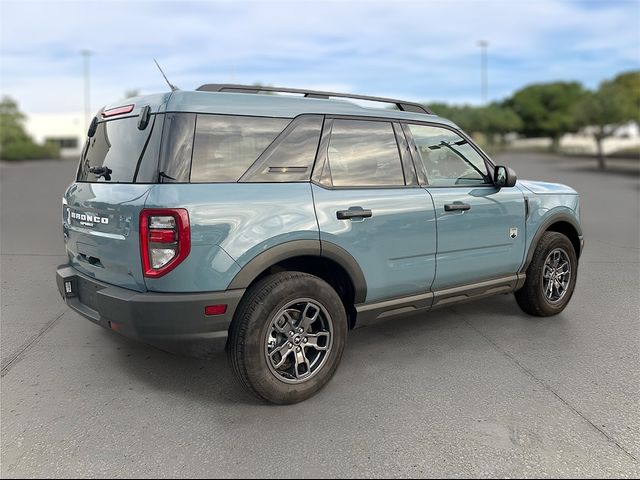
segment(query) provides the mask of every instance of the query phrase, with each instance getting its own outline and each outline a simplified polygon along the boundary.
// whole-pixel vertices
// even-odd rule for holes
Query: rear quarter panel
[[[161,184],[153,187],[145,204],[145,208],[186,208],[189,213],[191,229],[191,252],[185,261],[165,276],[155,279],[146,278],[147,287],[150,291],[165,292],[195,292],[224,290],[244,265],[261,252],[279,244],[295,240],[319,240],[319,233],[312,200],[310,183],[239,183],[193,184]]]

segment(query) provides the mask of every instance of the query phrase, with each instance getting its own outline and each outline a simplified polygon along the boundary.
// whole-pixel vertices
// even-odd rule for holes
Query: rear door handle
[[[455,202],[451,204],[445,204],[444,206],[444,210],[448,212],[451,211],[466,211],[471,209],[471,205],[459,202]]]
[[[372,217],[372,211],[369,209],[364,209],[361,207],[351,207],[347,210],[337,211],[337,218],[341,220],[345,219],[364,218],[368,218]]]

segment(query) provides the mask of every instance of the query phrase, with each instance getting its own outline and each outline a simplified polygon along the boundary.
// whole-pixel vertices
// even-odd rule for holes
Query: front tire
[[[345,344],[347,331],[347,318],[341,299],[333,288],[320,278],[302,272],[281,272],[263,278],[248,290],[239,306],[230,329],[228,345],[228,357],[236,375],[243,385],[256,396],[275,404],[290,404],[302,401],[312,396],[326,384],[334,374],[341,359]]]
[[[551,316],[562,312],[571,299],[576,285],[578,262],[576,253],[570,240],[561,233],[548,231],[544,233],[538,244],[526,273],[526,280],[524,286],[514,294],[521,309],[526,313],[537,316]]]

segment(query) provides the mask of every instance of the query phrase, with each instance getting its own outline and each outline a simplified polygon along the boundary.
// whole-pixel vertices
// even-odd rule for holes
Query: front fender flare
[[[559,222],[565,222],[571,225],[575,230],[579,238],[582,239],[582,230],[580,225],[575,217],[565,212],[557,212],[559,213],[550,214],[538,227],[529,247],[525,260],[520,270],[520,273],[525,273],[529,266],[533,257],[536,248],[542,236],[548,229],[552,225]],[[579,258],[581,251],[575,252]]]

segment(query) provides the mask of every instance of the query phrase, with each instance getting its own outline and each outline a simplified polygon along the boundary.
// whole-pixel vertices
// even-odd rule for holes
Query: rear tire
[[[548,231],[544,233],[537,245],[530,264],[526,272],[526,280],[524,286],[515,293],[516,300],[521,309],[528,314],[538,316],[551,316],[562,312],[570,300],[576,285],[578,262],[576,253],[570,240],[561,233]]]
[[[320,278],[302,272],[282,272],[265,277],[248,289],[237,310],[230,328],[227,352],[229,360],[238,379],[253,394],[269,402],[279,404],[290,404],[302,401],[312,396],[326,384],[336,371],[344,349],[347,331],[347,320],[343,303],[334,289]]]

